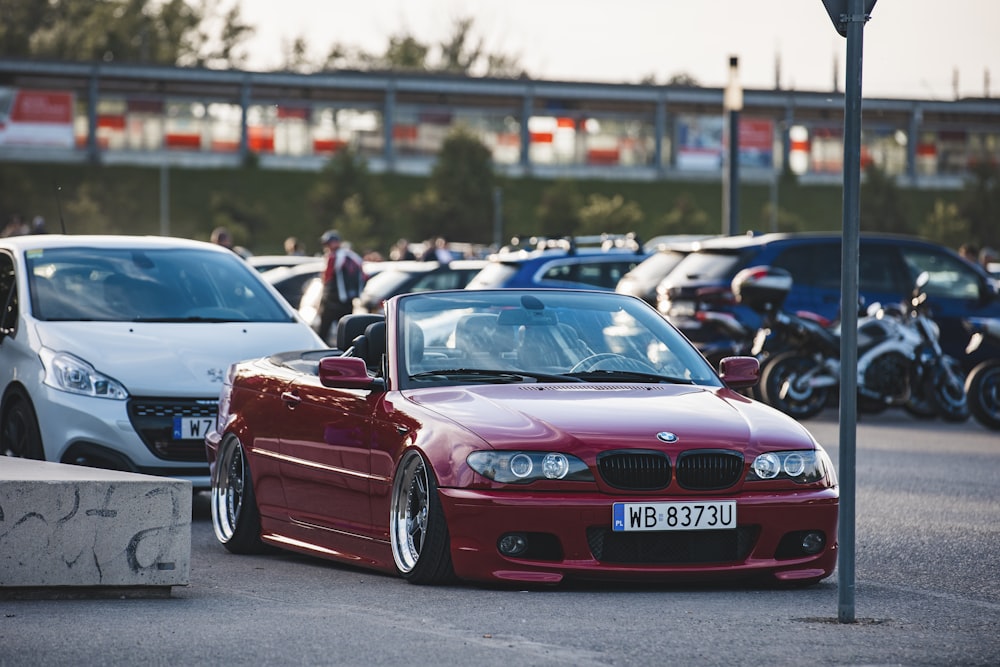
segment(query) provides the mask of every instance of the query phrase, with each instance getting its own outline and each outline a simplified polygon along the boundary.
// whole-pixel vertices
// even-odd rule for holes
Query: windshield
[[[258,273],[236,255],[192,249],[75,248],[32,249],[26,255],[33,316],[40,320],[55,321],[145,321],[168,322],[226,321],[283,322],[293,320],[266,287]]]
[[[406,295],[400,298],[398,312],[400,373],[405,387],[439,384],[541,381],[571,382],[592,381],[675,383],[722,386],[717,376],[697,350],[646,303],[623,295],[551,290],[508,290],[445,292]]]

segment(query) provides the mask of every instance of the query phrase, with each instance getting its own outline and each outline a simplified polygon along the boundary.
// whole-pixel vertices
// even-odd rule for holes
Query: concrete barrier
[[[124,590],[128,588],[169,593],[170,587],[188,584],[190,571],[192,492],[190,481],[13,458],[0,457],[0,598],[18,589],[65,587],[69,590]]]

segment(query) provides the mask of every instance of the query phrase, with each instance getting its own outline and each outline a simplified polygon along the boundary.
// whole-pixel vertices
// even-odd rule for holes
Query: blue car
[[[841,289],[841,235],[837,233],[800,233],[726,237],[706,240],[679,262],[657,288],[657,309],[704,351],[720,344],[726,333],[698,313],[708,296],[712,297],[711,310],[729,313],[752,335],[762,322],[760,314],[733,299],[729,287],[735,274],[746,267],[765,266],[783,268],[792,275],[793,285],[782,307],[787,312],[806,311],[831,320],[839,318]],[[862,234],[860,239],[859,290],[862,303],[897,303],[909,298],[918,275],[926,270],[932,277],[927,290],[934,321],[938,324],[943,350],[970,368],[981,360],[1000,354],[996,348],[982,350],[971,356],[964,353],[970,335],[961,322],[970,317],[1000,317],[1000,304],[996,284],[980,266],[967,261],[949,248],[914,237],[885,234]]]
[[[571,238],[545,239],[532,238],[507,247],[489,258],[489,263],[469,283],[465,289],[521,288],[538,287],[592,289],[613,291],[621,278],[652,254],[631,235],[580,236]]]

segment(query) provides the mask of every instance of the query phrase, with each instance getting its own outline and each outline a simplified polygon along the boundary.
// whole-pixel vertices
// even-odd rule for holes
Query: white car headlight
[[[127,400],[128,391],[117,381],[100,373],[88,363],[72,355],[43,348],[39,353],[45,370],[44,384],[59,390],[82,395],[115,400]]]
[[[543,480],[593,481],[593,477],[587,465],[577,457],[556,452],[514,451],[476,451],[467,456],[467,463],[478,473],[496,482],[511,483],[525,483]]]
[[[745,481],[778,480],[789,480],[799,483],[812,483],[826,478],[831,486],[836,485],[836,479],[832,463],[822,447],[813,451],[787,451],[767,452],[759,455],[754,459]]]

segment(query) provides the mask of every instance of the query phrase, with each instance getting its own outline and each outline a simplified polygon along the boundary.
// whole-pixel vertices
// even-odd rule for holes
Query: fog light
[[[813,555],[822,551],[825,545],[825,537],[823,533],[819,531],[809,531],[803,535],[801,545],[802,549],[806,554]]]
[[[522,533],[509,533],[502,536],[498,543],[498,548],[501,554],[512,557],[520,555],[526,552],[527,548],[527,536]]]

